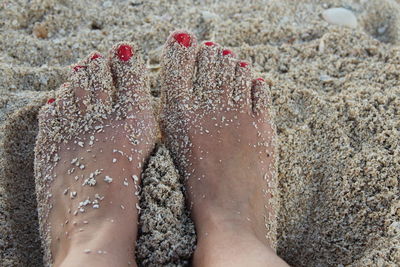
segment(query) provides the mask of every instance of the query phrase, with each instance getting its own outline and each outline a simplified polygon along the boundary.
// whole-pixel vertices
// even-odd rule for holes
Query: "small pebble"
[[[333,78],[331,76],[327,75],[320,75],[320,80],[323,82],[329,82],[333,81]]]
[[[103,7],[105,8],[108,8],[112,6],[112,1],[106,1],[103,3]]]
[[[111,177],[107,176],[105,176],[104,181],[108,183],[111,183],[113,179]]]
[[[344,8],[332,8],[325,10],[322,14],[322,16],[328,23],[340,26],[344,26],[352,28],[356,28],[357,26],[357,19],[352,11],[349,10]]]

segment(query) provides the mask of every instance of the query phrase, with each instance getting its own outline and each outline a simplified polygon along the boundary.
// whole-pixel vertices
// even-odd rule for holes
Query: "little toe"
[[[219,99],[218,82],[216,78],[217,76],[219,65],[219,60],[218,56],[219,52],[219,48],[218,45],[212,42],[206,42],[201,45],[197,54],[197,75],[196,82],[194,86],[194,94],[198,97],[200,101],[212,104]]]
[[[111,71],[116,89],[116,94],[117,102],[125,114],[136,107],[146,105],[146,101],[142,101],[148,98],[150,93],[146,79],[146,67],[139,50],[138,46],[131,43],[124,42],[116,45],[111,49],[110,54]]]
[[[254,114],[259,115],[265,114],[268,109],[269,101],[270,98],[267,89],[265,80],[262,78],[258,78],[252,81],[251,97],[252,101],[252,109]]]
[[[56,99],[53,97],[51,97],[47,99],[45,105],[40,108],[38,115],[39,122],[42,121],[47,121],[54,118],[55,113]]]
[[[70,84],[71,83],[63,83],[59,89],[55,91],[55,95],[47,99],[46,103],[39,111],[38,116],[39,124],[39,128],[41,133],[46,135],[54,130],[60,128],[54,125],[61,125],[70,124],[71,120],[75,120],[78,115],[76,114],[79,112],[74,99],[74,93]]]
[[[163,53],[162,68],[163,89],[162,94],[163,101],[165,102],[165,106],[174,107],[186,107],[189,102],[191,101],[193,92],[193,84],[192,80],[195,72],[196,50],[197,42],[194,35],[183,31],[174,31],[169,37],[165,45]]]
[[[89,56],[87,71],[89,76],[89,82],[88,80],[90,90],[92,107],[102,108],[107,110],[111,109],[112,98],[113,86],[113,81],[112,76],[110,71],[110,67],[106,59],[99,54],[101,53],[95,52]]]
[[[53,97],[49,97],[46,102],[40,109],[38,113],[38,117],[39,133],[42,136],[46,136],[53,125],[54,118],[56,117],[56,99]]]
[[[234,84],[235,84],[232,97],[233,102],[238,108],[246,111],[250,110],[251,104],[251,88],[252,82],[251,69],[249,63],[242,61],[236,63],[236,68]]]

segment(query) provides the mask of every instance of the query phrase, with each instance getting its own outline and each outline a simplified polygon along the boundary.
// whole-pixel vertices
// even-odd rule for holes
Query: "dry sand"
[[[185,28],[192,31],[202,40],[211,39],[233,49],[240,57],[253,63],[255,69],[272,83],[272,104],[279,137],[279,155],[278,170],[280,207],[276,245],[278,254],[293,266],[400,266],[400,145],[400,1],[391,0],[351,1],[307,1],[283,0],[223,1],[157,1],[120,0],[108,1],[3,0],[0,4],[0,203],[0,266],[42,266],[42,256],[38,234],[33,172],[33,150],[37,127],[37,111],[47,98],[64,80],[70,65],[94,50],[104,53],[117,41],[132,40],[140,43],[151,71],[152,92],[156,98],[159,94],[159,82],[158,78],[161,48],[169,32],[177,28]],[[161,146],[149,163],[144,181],[142,204],[145,208],[140,219],[141,225],[138,250],[138,257],[142,266],[181,266],[187,264],[195,242],[194,229],[185,209],[182,187],[167,150]],[[358,20],[358,28],[352,29],[330,25],[321,18],[322,11],[330,7],[344,7],[353,11]]]

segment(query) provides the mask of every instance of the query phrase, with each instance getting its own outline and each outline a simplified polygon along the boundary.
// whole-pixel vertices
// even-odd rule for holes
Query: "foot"
[[[166,43],[163,61],[163,89],[162,93],[164,104],[162,123],[165,140],[181,173],[185,177],[187,198],[192,210],[192,217],[196,226],[198,242],[193,264],[197,266],[263,266],[286,265],[270,248],[273,242],[272,229],[267,229],[266,225],[271,226],[275,220],[275,208],[272,203],[272,191],[276,188],[274,178],[274,153],[273,140],[275,133],[268,114],[267,93],[263,79],[252,79],[251,67],[248,63],[236,60],[232,51],[225,49],[212,42],[206,42],[197,46],[195,36],[184,32],[174,32]]]
[[[139,184],[143,165],[154,146],[157,134],[157,128],[150,102],[150,97],[145,78],[145,66],[134,46],[123,42],[111,49],[109,59],[104,58],[98,53],[94,53],[74,67],[69,82],[63,85],[57,93],[56,99],[50,99],[39,115],[40,129],[35,150],[35,172],[39,210],[40,228],[45,248],[45,260],[48,265],[61,266],[136,266],[134,256],[137,228]]]

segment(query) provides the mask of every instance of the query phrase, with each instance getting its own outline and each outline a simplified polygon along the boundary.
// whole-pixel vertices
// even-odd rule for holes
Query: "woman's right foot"
[[[185,32],[173,32],[165,45],[163,64],[163,86],[162,95],[164,103],[162,122],[166,142],[181,173],[185,178],[187,195],[196,227],[198,241],[193,263],[196,266],[287,266],[285,262],[279,258],[271,248],[273,229],[267,229],[266,225],[273,225],[275,215],[272,195],[275,188],[273,147],[274,129],[269,119],[265,82],[261,79],[252,80],[251,68],[248,63],[236,60],[233,53],[212,42],[205,42],[198,48],[194,36]]]
[[[60,266],[136,266],[134,254],[137,230],[139,184],[143,166],[155,144],[158,130],[150,101],[150,94],[146,85],[145,66],[137,50],[130,44],[122,43],[111,49],[109,58],[105,58],[95,53],[75,67],[69,82],[59,90],[57,99],[51,99],[41,111],[39,118],[40,129],[35,150],[35,170],[41,235],[45,243],[45,261],[47,265]]]

